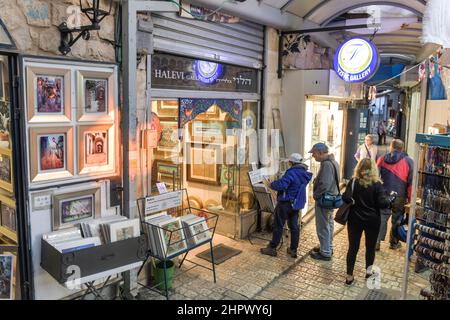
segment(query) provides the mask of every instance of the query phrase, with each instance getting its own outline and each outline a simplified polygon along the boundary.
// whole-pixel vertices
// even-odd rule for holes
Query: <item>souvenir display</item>
[[[417,194],[419,198],[416,202],[415,215],[417,223],[414,226],[416,234],[414,235],[412,247],[417,257],[417,266],[425,267],[431,269],[430,282],[430,287],[426,290],[422,290],[421,294],[429,300],[448,300],[450,296],[449,283],[450,285],[450,248],[448,243],[450,239],[450,149],[443,146],[441,140],[438,145],[431,145],[434,140],[432,135],[427,135],[424,143],[420,147],[419,159],[418,184],[416,187]]]
[[[81,222],[99,217],[100,215],[100,188],[95,188],[81,191],[56,194],[53,195],[53,207],[52,211],[53,219],[53,230],[71,227]]]
[[[207,241],[213,236],[208,226],[204,217],[200,217],[192,214],[188,214],[188,215],[181,217],[181,220],[184,228],[185,234],[189,244],[194,245]]]
[[[71,119],[71,75],[70,69],[48,67],[48,68],[26,66],[27,86],[27,104],[28,120],[30,123],[45,122],[69,122]]]

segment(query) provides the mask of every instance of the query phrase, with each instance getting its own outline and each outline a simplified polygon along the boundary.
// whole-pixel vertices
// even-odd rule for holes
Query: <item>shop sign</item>
[[[378,51],[372,42],[360,37],[355,37],[350,39],[349,39],[340,45],[334,57],[334,68],[338,76],[346,82],[362,82],[368,80],[374,75],[378,68],[380,63]]]
[[[170,192],[159,195],[147,197],[145,200],[145,215],[159,212],[165,210],[178,207],[182,205],[183,190],[177,190],[179,191]]]
[[[257,87],[258,71],[254,69],[232,65],[196,59],[161,53],[157,53],[152,56],[152,88],[161,89],[173,89],[190,90],[213,91],[257,93]]]

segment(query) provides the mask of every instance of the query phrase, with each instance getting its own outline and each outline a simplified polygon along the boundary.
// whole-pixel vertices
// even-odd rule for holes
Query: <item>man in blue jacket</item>
[[[297,250],[299,242],[300,230],[298,222],[299,216],[299,210],[303,208],[306,202],[306,187],[312,177],[312,173],[307,171],[309,167],[303,163],[304,160],[300,154],[294,153],[288,158],[290,166],[282,178],[271,183],[270,187],[277,192],[277,204],[275,210],[275,222],[272,240],[266,248],[261,248],[261,253],[266,255],[275,256],[278,254],[276,249],[280,242],[283,232],[284,226],[287,219],[291,235],[291,243],[286,252],[293,258],[297,258]]]

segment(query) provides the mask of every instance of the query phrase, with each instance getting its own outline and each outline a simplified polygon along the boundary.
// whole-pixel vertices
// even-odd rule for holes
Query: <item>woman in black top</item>
[[[346,203],[354,203],[350,210],[347,226],[348,231],[349,247],[347,255],[347,271],[346,284],[350,285],[354,281],[353,272],[363,230],[365,234],[366,256],[366,278],[370,276],[368,269],[373,265],[375,257],[375,249],[381,222],[380,213],[379,209],[386,208],[389,206],[389,199],[385,192],[379,175],[377,166],[374,160],[367,158],[361,160],[357,166],[353,177],[348,184],[345,192],[343,198]],[[352,193],[352,184],[354,189]]]

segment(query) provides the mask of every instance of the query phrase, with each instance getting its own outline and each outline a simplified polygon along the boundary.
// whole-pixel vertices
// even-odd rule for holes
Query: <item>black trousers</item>
[[[359,250],[362,233],[364,232],[365,236],[366,256],[365,254],[366,265],[366,269],[374,264],[375,257],[375,253],[376,245],[380,227],[380,220],[374,220],[366,222],[352,216],[347,223],[348,232],[349,248],[347,255],[347,275],[353,275],[353,273],[357,255]]]

